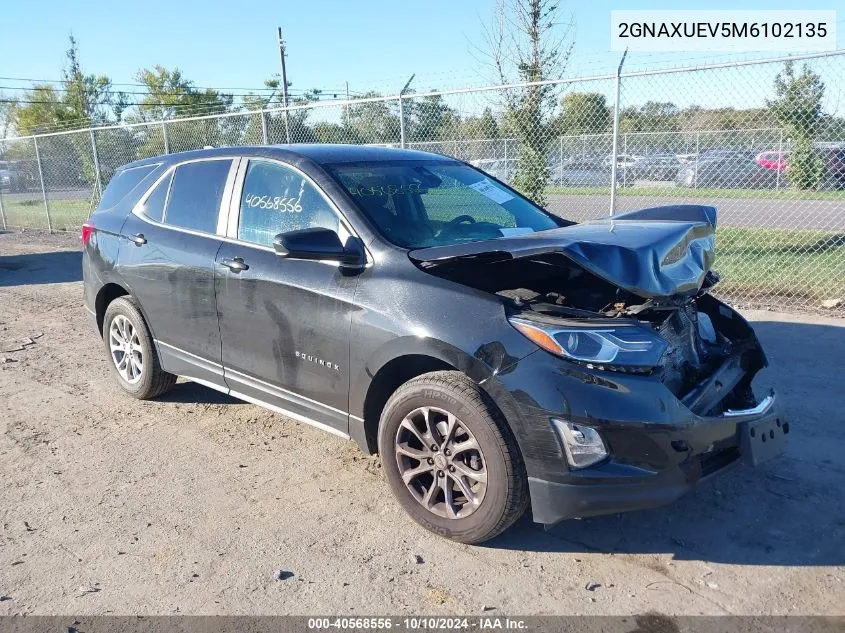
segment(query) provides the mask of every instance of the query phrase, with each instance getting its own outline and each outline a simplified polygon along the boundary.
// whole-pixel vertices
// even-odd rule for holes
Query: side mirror
[[[276,235],[273,241],[274,248],[278,256],[293,259],[338,261],[342,264],[363,266],[364,256],[363,246],[358,238],[351,237],[345,247],[336,232],[325,228],[309,228]]]

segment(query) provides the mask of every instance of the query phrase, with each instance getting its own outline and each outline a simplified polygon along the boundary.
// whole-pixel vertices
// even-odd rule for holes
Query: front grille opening
[[[700,456],[701,476],[703,478],[715,473],[739,459],[740,452],[738,447],[728,447]]]

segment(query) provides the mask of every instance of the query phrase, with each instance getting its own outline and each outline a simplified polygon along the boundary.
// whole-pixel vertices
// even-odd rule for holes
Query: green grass
[[[772,298],[775,304],[784,299],[790,303],[817,307],[825,299],[845,299],[845,232],[809,230],[739,228],[724,227],[716,231],[716,261],[714,269],[720,273],[722,280],[718,287],[719,293],[740,299],[753,299],[755,303],[763,303],[766,297]],[[47,228],[42,200],[36,198],[25,201],[3,201],[3,207],[9,228]],[[76,229],[87,218],[90,207],[89,200],[50,200],[50,212],[54,229]],[[696,190],[703,195],[714,190]]]
[[[7,226],[11,228],[47,228],[47,217],[42,199],[38,197],[25,200],[8,201],[5,197],[2,202]],[[91,206],[91,202],[87,200],[49,200],[49,208],[52,227],[57,230],[64,230],[79,227],[87,219]]]
[[[705,188],[660,187],[656,186],[652,187],[634,186],[634,187],[617,187],[617,196],[621,197],[638,196],[653,196],[663,198],[695,198],[704,197],[714,199],[724,198],[741,199],[791,200],[818,200],[845,201],[845,190],[839,191],[803,191],[786,189],[782,190],[747,189]],[[555,187],[546,188],[549,195],[610,195],[610,187]]]
[[[716,235],[716,260],[714,268],[723,278],[717,289],[724,294],[757,299],[765,296],[778,297],[818,307],[824,299],[845,299],[845,232],[774,229],[718,228]]]

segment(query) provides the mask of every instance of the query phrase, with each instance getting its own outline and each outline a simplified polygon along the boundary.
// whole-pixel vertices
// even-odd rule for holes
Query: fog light
[[[585,468],[602,460],[609,454],[598,431],[591,427],[576,424],[568,421],[552,418],[551,421],[563,445],[567,460],[571,467],[578,469]]]

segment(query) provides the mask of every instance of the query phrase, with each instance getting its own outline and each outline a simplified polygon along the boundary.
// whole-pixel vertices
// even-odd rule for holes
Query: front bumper
[[[627,469],[623,470],[612,459],[595,468],[575,472],[582,482],[564,483],[529,477],[529,486],[534,521],[551,525],[562,520],[649,508],[669,503],[684,495],[699,483],[741,462],[756,465],[782,452],[789,426],[776,397],[772,394],[755,407],[746,411],[730,412],[723,416],[706,418],[696,425],[663,430],[670,449],[683,456],[681,460],[658,472],[648,470],[638,473]],[[608,479],[607,484],[596,480],[603,477]]]
[[[533,517],[537,523],[552,524],[565,519],[615,513],[657,506],[677,499],[702,481],[742,461],[756,465],[782,451],[790,427],[773,392],[752,408],[713,415],[705,412],[722,410],[719,404],[737,385],[747,385],[761,365],[759,348],[755,345],[726,359],[721,367],[683,398],[676,397],[658,377],[593,370],[567,363],[543,351],[529,355],[485,385],[489,393],[502,409],[520,445],[528,475]],[[553,429],[552,417],[598,429],[609,451],[606,460],[582,470],[569,467],[561,439]]]

